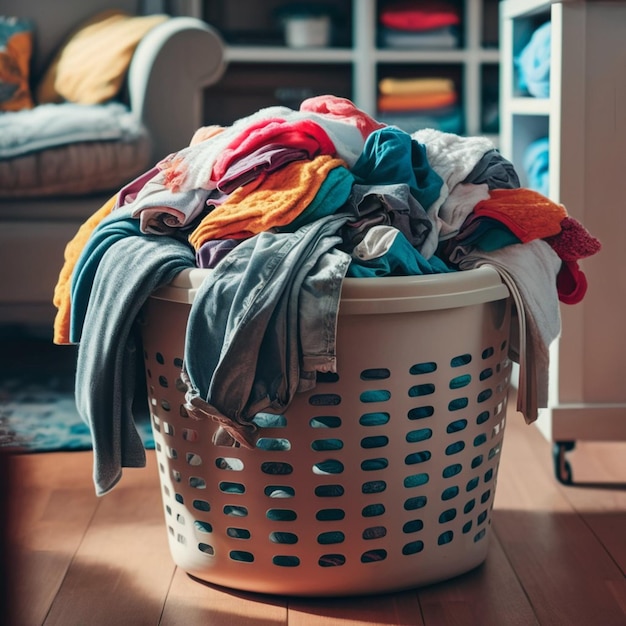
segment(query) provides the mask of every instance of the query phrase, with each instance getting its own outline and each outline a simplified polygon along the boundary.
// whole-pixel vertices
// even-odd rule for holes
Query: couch
[[[140,16],[139,0],[116,0],[114,5],[108,0],[3,0],[1,15],[28,19],[33,25],[29,83],[33,93],[34,107],[4,120],[42,119],[46,129],[54,127],[58,119],[49,125],[46,116],[65,111],[58,135],[62,146],[42,144],[26,154],[0,156],[0,336],[23,330],[51,336],[55,312],[52,300],[66,245],[85,221],[124,184],[150,168],[162,158],[188,144],[195,130],[203,124],[203,89],[219,80],[224,70],[223,42],[214,28],[195,18],[165,15],[143,35],[132,51],[118,92],[104,103],[89,104],[78,109],[95,115],[114,109],[127,126],[129,118],[138,128],[134,135],[126,129],[105,135],[110,123],[105,123],[102,137],[92,138],[66,132],[64,124],[75,119],[66,113],[77,106],[61,94],[57,105],[37,102],[37,89],[50,75],[51,64],[63,48],[90,19],[113,6],[131,16]],[[102,61],[100,53],[87,56],[88,63]],[[90,130],[99,129],[99,123],[87,123]],[[46,184],[39,188],[39,178],[46,178]],[[101,69],[91,73],[96,79]],[[12,121],[9,130],[18,128]],[[0,120],[9,114],[0,112]],[[147,11],[161,15],[164,11]]]

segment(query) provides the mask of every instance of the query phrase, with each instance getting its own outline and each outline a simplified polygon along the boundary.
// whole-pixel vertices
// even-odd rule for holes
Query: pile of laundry
[[[93,433],[96,492],[107,493],[121,477],[121,467],[145,465],[145,452],[135,426],[133,409],[142,354],[137,320],[148,297],[186,268],[210,268],[191,306],[186,333],[185,358],[181,376],[187,386],[186,405],[191,414],[214,417],[221,425],[215,440],[251,446],[258,434],[252,420],[260,412],[283,413],[296,393],[315,387],[317,374],[336,371],[335,328],[343,280],[347,277],[378,277],[447,273],[489,265],[495,267],[514,297],[521,333],[511,346],[511,357],[521,364],[518,408],[530,423],[547,401],[548,349],[560,331],[559,301],[575,304],[585,296],[586,280],[578,261],[599,251],[600,243],[559,204],[530,189],[522,188],[512,164],[503,158],[490,140],[424,129],[411,135],[370,117],[346,99],[328,95],[304,100],[297,111],[284,107],[267,107],[226,127],[210,126],[198,129],[188,146],[170,155],[118,192],[83,224],[68,246],[53,299],[57,309],[53,339],[60,344],[79,344],[76,389],[77,408]]]

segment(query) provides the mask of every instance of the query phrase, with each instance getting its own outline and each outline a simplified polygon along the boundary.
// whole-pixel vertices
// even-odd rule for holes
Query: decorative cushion
[[[13,17],[0,16],[0,111],[14,111],[33,107],[33,102],[29,84],[29,68],[33,43],[33,26],[29,21]]]
[[[159,24],[167,20],[169,16],[161,14],[145,16],[133,16],[117,10],[110,10],[98,14],[77,29],[56,55],[38,87],[37,98],[39,103],[60,102],[64,99],[71,102],[86,104],[102,103],[115,97],[119,92],[125,78],[134,50],[146,33]]]

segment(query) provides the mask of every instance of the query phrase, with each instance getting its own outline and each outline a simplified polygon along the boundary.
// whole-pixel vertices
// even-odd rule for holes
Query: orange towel
[[[446,107],[457,103],[457,96],[456,92],[444,91],[437,93],[409,94],[395,95],[381,94],[378,99],[378,107],[379,111],[389,112],[394,111],[407,111],[422,110]]]
[[[561,222],[568,215],[564,206],[553,201],[537,191],[525,188],[516,189],[497,189],[491,190],[489,199],[480,201],[474,208],[474,214],[492,218],[504,224],[524,243],[537,239],[541,239],[558,234],[561,230]]]
[[[295,161],[273,172],[261,180],[238,188],[229,195],[228,199],[205,216],[189,237],[189,242],[197,251],[205,242],[216,239],[246,238],[275,227],[288,225],[312,202],[320,187],[331,170],[339,166],[347,166],[343,160],[329,155],[320,155],[312,160]]]
[[[117,202],[117,192],[97,211],[83,223],[75,235],[65,247],[64,260],[54,292],[53,302],[57,310],[54,322],[54,329],[53,342],[60,345],[70,344],[69,335],[71,308],[71,279],[77,261],[89,238],[96,227],[104,218],[110,214]]]

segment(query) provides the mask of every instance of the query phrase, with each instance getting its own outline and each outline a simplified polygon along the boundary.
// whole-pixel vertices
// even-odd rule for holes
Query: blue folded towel
[[[527,91],[531,96],[546,98],[550,96],[550,73],[551,51],[551,22],[546,22],[534,31],[528,43],[515,60],[518,71],[518,86],[520,90]]]

